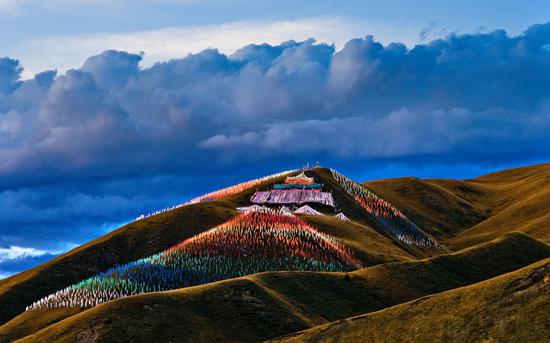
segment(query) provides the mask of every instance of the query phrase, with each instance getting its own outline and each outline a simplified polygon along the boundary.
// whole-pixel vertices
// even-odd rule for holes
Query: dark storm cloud
[[[20,229],[25,227],[51,243],[60,237],[76,242],[93,237],[99,226],[109,227],[143,212],[180,201],[194,194],[241,179],[317,160],[329,165],[356,165],[359,161],[398,162],[407,165],[441,162],[478,165],[549,158],[550,147],[550,24],[532,26],[519,36],[510,37],[503,31],[464,35],[454,35],[410,48],[398,42],[384,46],[369,36],[349,41],[341,51],[313,40],[247,46],[228,56],[211,49],[144,69],[139,67],[142,55],[118,51],[107,51],[89,58],[81,68],[58,76],[55,71],[46,71],[29,80],[20,81],[22,67],[16,59],[0,58],[0,168],[2,244],[25,239]]]
[[[20,85],[19,77],[24,69],[19,65],[19,61],[6,57],[2,57],[0,60],[0,94],[5,94],[11,92]]]
[[[449,154],[465,161],[478,152],[489,156],[504,149],[515,155],[540,150],[540,144],[545,143],[544,130],[548,128],[548,106],[550,66],[548,45],[550,41],[549,25],[536,25],[518,37],[509,37],[503,30],[485,34],[454,35],[409,49],[398,43],[383,46],[371,37],[352,40],[339,52],[331,46],[312,41],[283,43],[279,46],[255,45],[245,47],[228,57],[212,49],[140,70],[141,55],[110,51],[89,58],[80,70],[71,70],[53,80],[51,72],[40,74],[33,80],[18,81],[22,69],[14,59],[0,60],[1,89],[3,93],[1,123],[2,136],[0,173],[12,182],[25,182],[27,178],[56,179],[61,175],[72,178],[150,173],[166,170],[209,169],[210,165],[251,146],[258,147],[246,157],[261,160],[266,156],[289,156],[287,146],[304,141],[292,151],[299,153],[322,153],[334,159],[407,156],[426,154]]]

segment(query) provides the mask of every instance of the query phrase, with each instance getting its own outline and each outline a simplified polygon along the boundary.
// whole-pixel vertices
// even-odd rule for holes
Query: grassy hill
[[[550,164],[537,165],[512,169],[490,174],[469,180],[429,179],[405,178],[389,179],[366,182],[364,184],[376,193],[396,205],[421,227],[432,234],[453,250],[457,250],[491,240],[507,232],[516,231],[525,232],[536,238],[550,243],[550,214],[547,209],[550,202]]]
[[[399,244],[390,240],[370,227],[359,223],[356,221],[343,222],[331,216],[319,216],[303,215],[302,218],[320,231],[329,234],[344,243],[354,251],[356,256],[368,265],[372,265],[389,262],[404,261],[414,259],[414,255],[401,248]]]
[[[268,273],[239,279],[244,286],[267,296],[266,316],[273,316],[271,308],[277,304],[288,311],[289,324],[280,328],[281,335],[292,329],[299,330],[338,319],[381,309],[426,295],[474,283],[523,266],[546,256],[546,246],[534,242],[524,235],[515,234],[502,239],[511,251],[463,260],[456,256],[473,256],[493,245],[499,247],[503,244],[493,242],[471,250],[466,249],[498,238],[510,231],[522,231],[545,242],[550,242],[550,215],[547,210],[550,199],[550,163],[508,170],[468,180],[399,178],[365,182],[366,186],[379,196],[393,204],[439,242],[441,250],[428,250],[403,243],[393,237],[342,188],[328,169],[318,168],[308,172],[324,185],[324,190],[331,191],[338,208],[352,220],[346,223],[332,218],[336,211],[321,205],[312,207],[328,215],[324,216],[300,216],[307,222],[322,232],[332,235],[347,245],[365,266],[377,266],[348,274]],[[30,334],[65,319],[70,322],[96,311],[103,306],[80,313],[81,309],[33,311],[22,313],[27,305],[51,293],[112,267],[149,256],[230,219],[237,214],[236,207],[249,205],[250,197],[256,189],[266,190],[283,180],[279,177],[222,200],[209,201],[183,207],[131,223],[32,269],[0,281],[0,333],[0,342]],[[189,297],[186,289],[166,293],[168,301],[174,300],[177,308],[180,295],[186,299],[184,304],[203,302],[201,296],[212,297],[220,291],[206,286]],[[184,312],[206,322],[224,308],[205,313]],[[462,249],[457,255],[444,255],[437,259],[417,260]],[[264,339],[272,337],[266,333],[271,326],[253,337]],[[143,295],[146,304],[149,296],[166,298],[164,294]],[[227,322],[239,326],[236,321],[228,317]],[[158,335],[158,327],[153,325],[152,332]],[[105,306],[127,303],[116,301]],[[227,334],[222,327],[218,334]],[[232,290],[231,282],[224,284]],[[102,328],[101,334],[110,337]],[[98,315],[107,316],[103,311]]]
[[[550,164],[526,167],[490,174],[474,180],[481,186],[491,189],[494,194],[492,201],[492,215],[488,218],[463,232],[458,235],[451,242],[454,247],[459,248],[489,240],[500,235],[505,232],[514,231],[521,231],[547,242],[550,242],[550,212],[548,211],[550,202]]]
[[[513,272],[469,286],[422,298],[379,311],[320,326],[276,340],[276,342],[352,342],[356,341],[369,342],[429,342],[433,341],[450,342],[547,342],[550,336],[550,322],[548,318],[548,309],[550,305],[550,259],[545,259]]]
[[[233,209],[222,203],[211,202],[194,205],[182,208],[127,225],[95,240],[70,251],[48,262],[29,270],[0,281],[0,323],[5,322],[23,311],[27,305],[44,296],[87,277],[91,276],[112,266],[125,263],[148,256],[173,245],[178,242],[231,218],[236,213]]]
[[[69,342],[94,339],[111,342],[188,341],[214,340],[255,341],[267,339],[358,314],[375,311],[427,295],[475,283],[522,267],[550,256],[550,247],[521,233],[514,233],[477,247],[454,253],[421,260],[382,264],[350,273],[273,272],[219,282],[207,285],[159,293],[150,293],[112,301],[69,317],[55,324],[49,326],[22,340],[30,342]],[[5,341],[30,334],[50,323],[39,318],[47,317],[48,313],[29,311],[0,327],[0,335]],[[63,313],[50,314],[50,320],[56,316],[65,317]]]
[[[63,288],[114,266],[124,264],[157,253],[201,232],[205,231],[237,215],[236,207],[249,205],[249,199],[256,189],[270,189],[274,183],[282,182],[283,176],[223,200],[205,202],[180,208],[128,224],[110,233],[66,253],[48,262],[24,272],[0,281],[0,324],[4,323],[24,311],[25,307],[34,301]],[[328,170],[319,167],[312,172],[318,181],[324,183],[326,191],[332,191],[336,202],[352,221],[348,223],[333,220],[327,216],[323,219],[311,216],[304,216],[305,220],[319,229],[344,240],[355,252],[364,265],[373,265],[379,263],[408,260],[417,256],[425,256],[424,252],[406,247],[386,236],[373,219],[369,216],[339,188]],[[323,206],[313,207],[332,216],[335,212]]]

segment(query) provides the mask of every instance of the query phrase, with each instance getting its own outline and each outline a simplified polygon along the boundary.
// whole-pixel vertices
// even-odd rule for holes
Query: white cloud
[[[17,0],[0,0],[0,9],[4,9],[11,8],[17,5],[20,2]]]
[[[14,260],[31,257],[37,257],[42,256],[48,254],[54,254],[57,252],[52,252],[45,250],[15,246],[11,246],[8,248],[0,248],[0,263],[10,260]]]
[[[190,53],[195,53],[208,48],[216,48],[223,53],[230,54],[244,45],[255,43],[264,43],[275,44],[292,39],[298,41],[314,37],[319,42],[334,43],[339,49],[351,38],[363,37],[372,33],[381,43],[399,41],[411,46],[418,42],[421,28],[390,24],[373,24],[351,18],[322,16],[324,17],[304,18],[288,21],[244,21],[228,23],[218,25],[174,27],[157,30],[122,33],[103,33],[73,36],[60,36],[22,41],[7,54],[21,60],[25,68],[24,78],[29,78],[38,72],[49,69],[57,69],[61,71],[71,68],[80,67],[87,57],[108,49],[123,50],[131,52],[145,52],[145,57],[141,65],[147,67],[157,62],[183,57]]]
[[[64,4],[73,4],[77,5],[86,4],[103,4],[103,5],[115,3],[128,3],[128,0],[0,0],[0,6],[20,6],[28,4],[41,5]],[[137,2],[157,4],[155,3],[166,3],[189,4],[198,3],[202,2],[206,2],[209,0],[134,0],[133,3]]]
[[[16,274],[11,272],[9,273],[4,273],[0,272],[0,280],[4,279],[13,275],[14,274]]]
[[[31,5],[34,6],[42,6],[46,7],[49,6],[66,5],[71,4],[75,5],[88,4],[102,3],[106,4],[108,0],[0,0],[0,10],[15,13],[14,11],[21,9],[23,7]]]
[[[128,3],[128,0],[0,0],[0,10],[10,10],[19,9],[26,6],[31,6],[52,7],[61,5],[66,6],[77,6],[86,5],[109,6]],[[152,3],[177,3],[182,4],[195,3],[201,0],[138,0],[133,2]]]

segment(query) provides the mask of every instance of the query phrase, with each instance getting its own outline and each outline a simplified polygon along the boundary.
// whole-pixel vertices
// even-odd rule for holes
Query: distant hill
[[[110,302],[71,316],[57,310],[50,311],[28,311],[1,327],[0,332],[4,339],[20,337],[46,327],[22,341],[37,342],[71,342],[81,339],[94,337],[100,341],[112,342],[137,341],[192,341],[228,339],[238,341],[257,341],[271,338],[350,316],[375,311],[427,295],[472,284],[522,267],[550,256],[550,247],[521,233],[514,233],[489,243],[459,252],[416,261],[383,264],[349,273],[272,272],[173,291],[139,295]],[[64,317],[55,325],[48,325]]]
[[[472,285],[438,294],[422,297],[412,301],[375,312],[338,321],[274,340],[273,342],[332,342],[336,341],[347,342],[433,342],[547,342],[550,336],[548,309],[550,305],[550,259],[547,258],[519,270]]]
[[[425,230],[431,233],[442,243],[455,250],[491,240],[507,232],[520,231],[550,243],[550,214],[548,210],[550,202],[550,164],[537,165],[512,169],[490,174],[469,180],[399,178],[364,182],[366,186],[401,209]]]

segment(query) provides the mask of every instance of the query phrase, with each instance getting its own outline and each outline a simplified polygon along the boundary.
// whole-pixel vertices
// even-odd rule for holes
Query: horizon
[[[292,5],[286,2],[278,6],[264,2],[174,1],[130,3],[126,1],[57,2],[0,0],[0,259],[0,279],[25,270],[109,232],[141,214],[174,205],[213,190],[310,162],[334,168],[357,181],[402,177],[467,179],[506,169],[550,162],[550,87],[550,37],[549,4],[539,0],[518,9],[512,1],[445,5],[430,0],[425,8],[396,2],[351,2],[346,6],[325,3]]]

